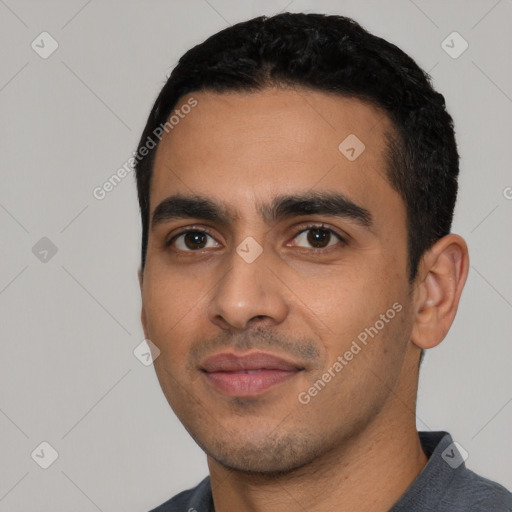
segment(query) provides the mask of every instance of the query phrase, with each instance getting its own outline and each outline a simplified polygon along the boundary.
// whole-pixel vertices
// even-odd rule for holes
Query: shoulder
[[[209,512],[212,498],[211,495],[210,479],[208,476],[195,487],[181,492],[169,500],[157,507],[149,512]]]
[[[477,474],[467,468],[465,462],[467,455],[459,444],[446,432],[420,432],[419,436],[424,451],[428,458],[428,462],[420,474],[409,488],[392,509],[393,512],[458,512],[512,512],[512,494],[501,485]]]
[[[503,486],[495,482],[476,474],[465,467],[452,481],[450,488],[450,492],[445,495],[442,500],[442,504],[454,506],[462,503],[467,504],[468,510],[487,512],[512,512],[512,494]]]

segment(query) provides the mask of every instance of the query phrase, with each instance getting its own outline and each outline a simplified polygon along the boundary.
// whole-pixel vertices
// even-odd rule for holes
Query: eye
[[[202,230],[185,230],[171,238],[171,239],[166,245],[170,246],[174,245],[178,250],[188,252],[215,247],[219,246],[218,245],[210,234]]]
[[[322,249],[332,247],[340,242],[346,243],[345,239],[331,229],[321,225],[311,225],[306,227],[297,233],[294,238],[294,246],[305,248]],[[173,236],[166,244],[167,247],[174,246],[178,251],[187,252],[196,252],[201,250],[214,248],[219,246],[213,236],[203,229],[187,229]]]
[[[332,230],[320,225],[315,225],[313,226],[308,226],[297,234],[295,238],[295,245],[301,247],[312,247],[316,249],[323,249],[335,245],[340,242],[346,242],[343,238]]]

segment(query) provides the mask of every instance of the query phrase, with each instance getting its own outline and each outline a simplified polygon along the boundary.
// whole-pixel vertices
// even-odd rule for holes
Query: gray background
[[[512,0],[408,1],[274,1],[202,0],[180,1],[44,1],[0,0],[0,141],[0,216],[2,259],[0,270],[1,351],[0,368],[0,511],[144,511],[164,501],[178,491],[196,484],[207,472],[205,459],[168,407],[151,366],[144,366],[132,352],[144,337],[139,323],[140,296],[136,274],[139,260],[140,230],[135,184],[131,173],[101,201],[92,194],[132,155],[154,99],[181,53],[211,34],[242,19],[283,10],[345,14],[406,50],[433,78],[455,120],[461,156],[460,195],[454,227],[470,245],[471,270],[456,321],[442,346],[428,353],[420,379],[418,429],[448,429],[469,454],[468,467],[512,488],[510,429],[512,417],[511,354],[512,258],[512,179],[509,156],[512,118],[511,30]],[[455,30],[470,44],[457,59],[447,54],[440,44]],[[37,465],[51,452],[30,455],[45,440],[58,452],[58,459],[46,470]],[[58,49],[45,60],[31,48],[32,40],[49,50],[51,41],[37,37],[45,30],[58,42]],[[462,49],[460,40],[451,40],[452,52]],[[58,248],[53,256],[48,244],[46,237]]]

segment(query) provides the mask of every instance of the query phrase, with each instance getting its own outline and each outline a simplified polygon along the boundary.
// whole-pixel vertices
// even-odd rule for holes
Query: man
[[[446,112],[443,96],[433,90],[426,74],[397,47],[364,31],[356,22],[343,17],[284,13],[270,18],[260,17],[224,30],[184,54],[158,97],[138,146],[136,172],[143,229],[141,270],[142,322],[145,334],[160,353],[153,363],[163,392],[179,419],[207,456],[210,475],[194,489],[182,493],[154,510],[207,512],[258,511],[512,511],[512,495],[502,487],[469,471],[449,433],[416,431],[415,407],[421,351],[439,345],[452,324],[468,271],[468,249],[462,237],[449,233],[457,191],[458,157],[451,116]]]

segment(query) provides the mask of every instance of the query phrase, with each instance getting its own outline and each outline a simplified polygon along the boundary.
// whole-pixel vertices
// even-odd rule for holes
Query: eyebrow
[[[370,212],[352,201],[342,194],[325,192],[309,192],[304,194],[282,195],[275,197],[268,203],[259,203],[256,209],[267,224],[271,224],[294,217],[312,215],[329,215],[352,220],[363,227],[370,228],[372,224],[372,217]],[[152,229],[161,224],[171,220],[190,218],[195,218],[220,224],[227,225],[241,218],[236,212],[232,212],[224,205],[204,196],[188,196],[177,194],[168,197],[158,204],[154,210],[151,223]]]

